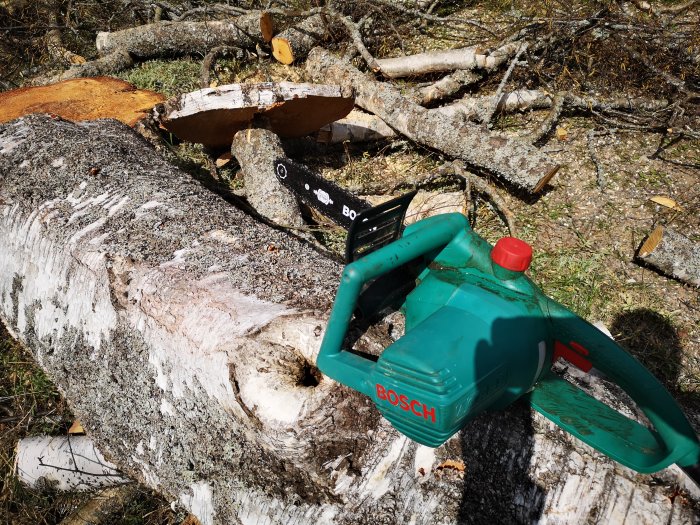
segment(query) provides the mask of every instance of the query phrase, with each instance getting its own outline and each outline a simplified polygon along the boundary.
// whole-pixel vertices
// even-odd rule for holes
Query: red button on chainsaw
[[[506,269],[519,272],[527,270],[532,260],[532,249],[530,245],[519,239],[512,237],[505,237],[498,240],[491,253],[491,258],[493,262]]]

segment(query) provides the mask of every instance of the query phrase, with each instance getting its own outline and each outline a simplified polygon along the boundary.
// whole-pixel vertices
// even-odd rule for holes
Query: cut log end
[[[657,226],[647,237],[639,248],[637,254],[637,259],[647,265],[652,267],[666,275],[695,286],[700,286],[700,242],[668,228]]]
[[[273,26],[273,22],[272,18],[270,14],[266,12],[262,12],[260,16],[260,29],[262,37],[265,42],[271,42],[274,32]]]
[[[290,42],[285,38],[276,37],[271,39],[271,44],[273,57],[279,62],[285,65],[289,65],[293,63],[295,59],[293,51]]]
[[[664,231],[663,226],[657,226],[647,237],[646,239],[640,247],[638,254],[639,258],[644,258],[648,256],[655,250],[662,240]]]

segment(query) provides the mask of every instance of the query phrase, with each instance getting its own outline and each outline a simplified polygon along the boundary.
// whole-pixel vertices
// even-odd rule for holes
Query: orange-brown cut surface
[[[104,118],[114,118],[132,127],[141,119],[157,104],[166,99],[162,95],[152,91],[136,89],[132,84],[118,79],[107,77],[96,77],[69,80],[45,86],[27,87],[0,93],[0,124],[31,113],[47,113],[57,115],[67,120],[75,121],[92,120]]]

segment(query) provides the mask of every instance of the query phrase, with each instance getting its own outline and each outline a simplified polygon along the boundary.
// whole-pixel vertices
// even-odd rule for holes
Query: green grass
[[[138,88],[156,91],[170,97],[199,89],[200,62],[187,58],[175,60],[156,60],[146,61],[116,76],[133,84]]]

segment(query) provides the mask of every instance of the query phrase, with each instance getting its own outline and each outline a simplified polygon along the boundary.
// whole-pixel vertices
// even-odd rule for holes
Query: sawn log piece
[[[474,166],[492,172],[511,184],[532,193],[539,193],[560,167],[548,159],[534,147],[522,141],[484,130],[466,121],[459,115],[449,118],[435,110],[428,110],[408,100],[400,94],[398,90],[387,84],[379,82],[364,75],[354,67],[321,48],[315,48],[308,57],[306,67],[313,80],[354,88],[357,105],[378,116],[390,126],[413,141],[435,149],[453,157],[462,159]]]
[[[49,113],[72,121],[93,120],[104,118],[114,118],[132,127],[152,111],[153,107],[166,99],[162,94],[147,90],[140,90],[125,81],[109,77],[96,77],[70,80],[47,86],[21,88],[0,93],[0,122],[6,122],[31,113]]]
[[[337,86],[301,83],[281,82],[277,83],[267,82],[258,84],[233,84],[203,89],[175,97],[156,108],[156,113],[162,125],[181,139],[204,144],[209,147],[230,149],[232,139],[236,132],[254,125],[267,128],[284,138],[301,137],[318,130],[323,126],[347,115],[354,106],[354,99],[350,89]]]
[[[287,65],[291,64],[296,60],[305,58],[310,50],[323,41],[324,36],[327,32],[325,19],[329,18],[321,14],[316,14],[302,20],[298,25],[289,28],[274,36],[271,40],[272,53],[275,59],[283,64]]]
[[[683,235],[663,226],[657,226],[646,238],[640,247],[637,254],[638,259],[662,272],[667,275],[696,286],[700,286],[700,242],[694,241]]]
[[[74,66],[57,74],[43,75],[32,80],[32,85],[44,85],[63,80],[112,74],[132,66],[135,59],[141,59],[196,54],[205,55],[212,47],[227,46],[255,49],[255,45],[269,41],[272,33],[272,23],[268,13],[255,11],[232,20],[222,21],[190,22],[158,22],[114,32],[99,32],[96,39],[96,45],[100,58]]]
[[[161,159],[135,132],[115,121],[74,123],[31,115],[0,126],[0,318],[29,349],[56,384],[99,449],[126,474],[154,488],[197,515],[203,525],[239,523],[309,524],[365,524],[388,523],[447,524],[463,521],[486,523],[619,521],[679,524],[697,522],[696,497],[678,495],[670,470],[654,477],[637,475],[598,455],[521,405],[476,419],[438,450],[416,445],[394,431],[365,397],[319,375],[314,364],[340,274],[340,267],[297,239],[260,224]],[[381,325],[363,339],[362,351],[377,352],[388,342]]]

